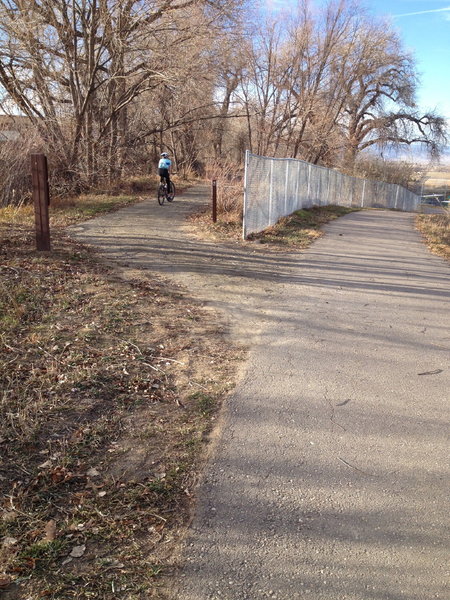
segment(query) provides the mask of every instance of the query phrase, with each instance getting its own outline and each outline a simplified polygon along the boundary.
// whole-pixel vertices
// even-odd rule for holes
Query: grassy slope
[[[432,214],[428,215],[424,214],[417,215],[416,220],[416,225],[418,229],[422,234],[427,245],[430,251],[450,261],[450,212],[446,214]]]

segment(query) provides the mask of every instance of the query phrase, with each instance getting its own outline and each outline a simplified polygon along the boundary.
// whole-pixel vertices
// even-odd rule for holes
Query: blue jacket
[[[171,161],[167,158],[161,158],[159,162],[158,167],[160,169],[169,169],[171,165]]]

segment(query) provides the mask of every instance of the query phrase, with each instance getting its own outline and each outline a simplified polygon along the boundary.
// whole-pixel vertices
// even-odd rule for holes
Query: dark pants
[[[167,190],[169,194],[171,191],[171,183],[168,169],[161,169],[161,168],[157,171],[159,171],[160,181],[162,183],[165,181],[167,185]]]

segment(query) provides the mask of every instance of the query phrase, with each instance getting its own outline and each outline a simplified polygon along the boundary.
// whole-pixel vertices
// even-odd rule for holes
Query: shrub
[[[383,160],[374,156],[373,158],[362,158],[357,161],[355,165],[353,175],[372,180],[377,180],[400,185],[406,188],[410,189],[416,193],[420,193],[420,184],[425,173],[425,168],[417,164],[408,161],[388,160]]]
[[[31,182],[30,153],[32,146],[27,135],[16,140],[0,141],[0,206],[4,206],[13,205],[18,206],[30,200],[32,187]]]

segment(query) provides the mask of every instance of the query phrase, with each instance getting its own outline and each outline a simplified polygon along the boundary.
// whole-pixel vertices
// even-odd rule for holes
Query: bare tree
[[[371,19],[356,1],[350,0],[331,0],[319,10],[313,11],[309,0],[299,0],[296,18],[285,21],[277,21],[262,28],[254,38],[240,92],[247,116],[249,145],[254,152],[297,157],[316,163],[335,165],[343,163],[350,172],[358,154],[371,146],[425,145],[436,156],[447,140],[444,119],[432,112],[420,114],[414,100],[417,82],[414,60],[403,50],[399,37],[388,23]]]
[[[215,96],[219,96],[220,102],[218,109],[217,119],[215,119],[213,145],[215,158],[218,159],[223,156],[224,150],[223,145],[228,122],[231,115],[239,117],[243,115],[240,104],[237,100],[235,96],[241,82],[247,55],[246,50],[247,42],[239,30],[236,35],[231,38],[227,37],[225,45],[221,45],[220,52],[216,54],[217,81],[215,91]]]
[[[248,117],[250,145],[258,152],[270,152],[302,158],[316,162],[323,161],[329,151],[330,137],[336,131],[338,120],[343,110],[345,95],[341,77],[336,77],[337,71],[343,67],[337,64],[336,57],[345,55],[345,49],[354,35],[354,5],[343,0],[329,5],[323,13],[313,14],[308,0],[301,0],[298,5],[298,13],[294,20],[280,20],[265,27],[254,40],[248,62],[249,66],[242,87],[242,94]]]
[[[222,154],[223,138],[227,130],[226,122],[235,117],[233,93],[239,80],[238,75],[242,59],[240,50],[242,35],[239,19],[230,17],[230,13],[223,13],[220,17],[206,13],[199,6],[185,14],[180,12],[175,19],[179,28],[195,30],[196,35],[185,41],[182,53],[176,53],[176,79],[163,83],[150,93],[144,94],[135,106],[138,126],[134,128],[135,142],[149,145],[152,150],[154,161],[161,148],[168,149],[172,152],[177,168],[181,171],[202,171],[206,157]],[[166,38],[168,55],[171,48],[175,46],[169,33]]]
[[[233,0],[91,0],[0,0],[0,84],[18,108],[27,115],[53,150],[56,159],[67,176],[83,177],[89,184],[107,171],[112,178],[123,169],[127,147],[128,115],[132,105],[139,97],[164,85],[183,85],[177,65],[179,57],[190,42],[198,39],[202,25],[215,19],[227,19],[237,3]],[[202,19],[187,19],[188,11],[193,12]],[[167,43],[169,36],[176,53],[172,53]]]
[[[360,152],[374,145],[384,148],[390,146],[398,149],[404,145],[420,144],[427,147],[433,157],[438,155],[446,141],[445,120],[434,112],[420,113],[414,100],[417,87],[417,77],[413,58],[403,50],[401,41],[396,32],[391,29],[387,23],[373,22],[366,19],[362,24],[357,37],[352,44],[351,55],[351,64],[347,63],[347,67],[344,74],[345,78],[346,100],[341,122],[345,137],[344,167],[351,171]]]
[[[263,24],[260,18],[253,30],[239,25],[239,7],[249,7],[238,0],[0,0],[0,96],[29,118],[52,154],[57,168],[65,177],[87,186],[106,176],[111,182],[145,159],[150,149],[156,156],[162,147],[170,148],[181,168],[200,167],[206,155],[226,158],[226,153],[238,154],[245,145],[256,153],[298,157],[316,163],[332,165],[343,163],[350,171],[359,153],[372,146],[424,144],[436,155],[446,141],[445,120],[433,113],[419,114],[414,99],[417,84],[414,61],[404,51],[397,35],[387,24],[370,20],[355,0],[333,0],[313,11],[310,0],[299,0],[296,16]]]

